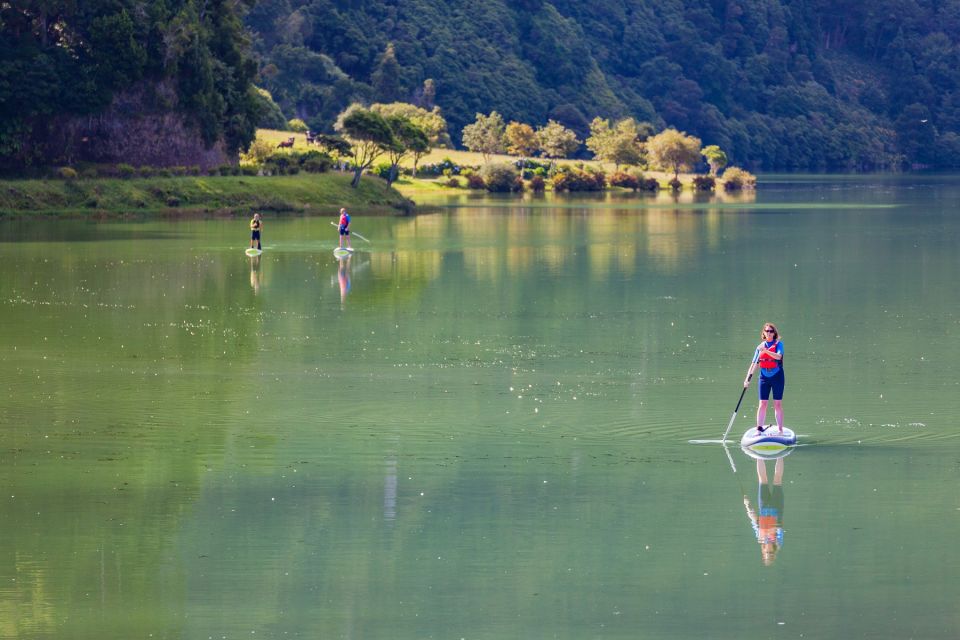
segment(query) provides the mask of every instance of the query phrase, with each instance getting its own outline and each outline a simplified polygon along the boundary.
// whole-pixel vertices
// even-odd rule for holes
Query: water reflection
[[[785,504],[783,488],[784,458],[789,449],[785,449],[783,456],[777,458],[774,463],[774,470],[772,478],[767,473],[767,459],[757,456],[756,465],[758,480],[758,491],[755,506],[746,494],[743,498],[743,502],[757,540],[761,548],[761,558],[764,565],[768,566],[772,565],[783,545],[784,537],[783,520]]]
[[[255,294],[259,294],[261,286],[261,257],[258,255],[250,257],[250,284]]]
[[[341,307],[345,305],[346,299],[351,289],[351,273],[350,268],[352,255],[348,255],[338,260],[338,268],[337,279],[339,287]]]

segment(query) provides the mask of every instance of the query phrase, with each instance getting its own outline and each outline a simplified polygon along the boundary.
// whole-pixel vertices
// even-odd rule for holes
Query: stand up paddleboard
[[[778,451],[786,447],[792,446],[796,444],[796,434],[791,428],[784,427],[782,434],[776,425],[765,425],[762,432],[758,432],[756,428],[752,428],[747,430],[742,437],[740,444],[742,448],[749,449],[756,451]]]
[[[795,447],[791,446],[769,445],[771,449],[766,451],[761,444],[759,447],[741,447],[742,452],[753,459],[762,460],[773,460],[785,457],[794,451]]]
[[[333,250],[334,255],[339,258],[346,257],[354,253],[354,249],[350,248],[342,248],[338,247]]]
[[[254,256],[258,256],[262,254],[262,250],[253,248],[249,248],[245,250],[246,255],[253,257]]]

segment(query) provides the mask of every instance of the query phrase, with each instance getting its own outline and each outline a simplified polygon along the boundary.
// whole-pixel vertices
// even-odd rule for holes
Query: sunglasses
[[[771,329],[764,329],[764,333],[775,333],[775,330]]]

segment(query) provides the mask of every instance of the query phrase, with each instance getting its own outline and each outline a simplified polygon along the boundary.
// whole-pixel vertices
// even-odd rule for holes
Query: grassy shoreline
[[[167,217],[244,214],[255,210],[309,214],[333,214],[342,206],[377,214],[399,214],[412,212],[413,204],[396,190],[388,188],[382,180],[365,175],[357,189],[350,188],[351,173],[328,172],[321,174],[263,177],[258,176],[168,177],[123,179],[117,178],[63,180],[0,180],[0,218],[33,216],[74,217],[120,217],[163,216]]]

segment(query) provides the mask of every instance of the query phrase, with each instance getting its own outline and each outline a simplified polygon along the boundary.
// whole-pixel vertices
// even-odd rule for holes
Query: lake
[[[432,212],[409,218],[367,217],[354,210],[355,255],[339,262],[331,219],[265,216],[263,256],[247,258],[247,219],[0,222],[3,375],[0,389],[0,638],[386,638],[390,639],[609,638],[954,638],[960,635],[957,596],[960,454],[957,362],[960,358],[959,176],[765,176],[755,197],[696,199],[689,196],[473,197],[417,196]],[[785,415],[801,442],[778,465],[717,444],[728,424],[764,322],[777,323],[785,346]],[[750,386],[730,438],[755,424],[756,384]]]

